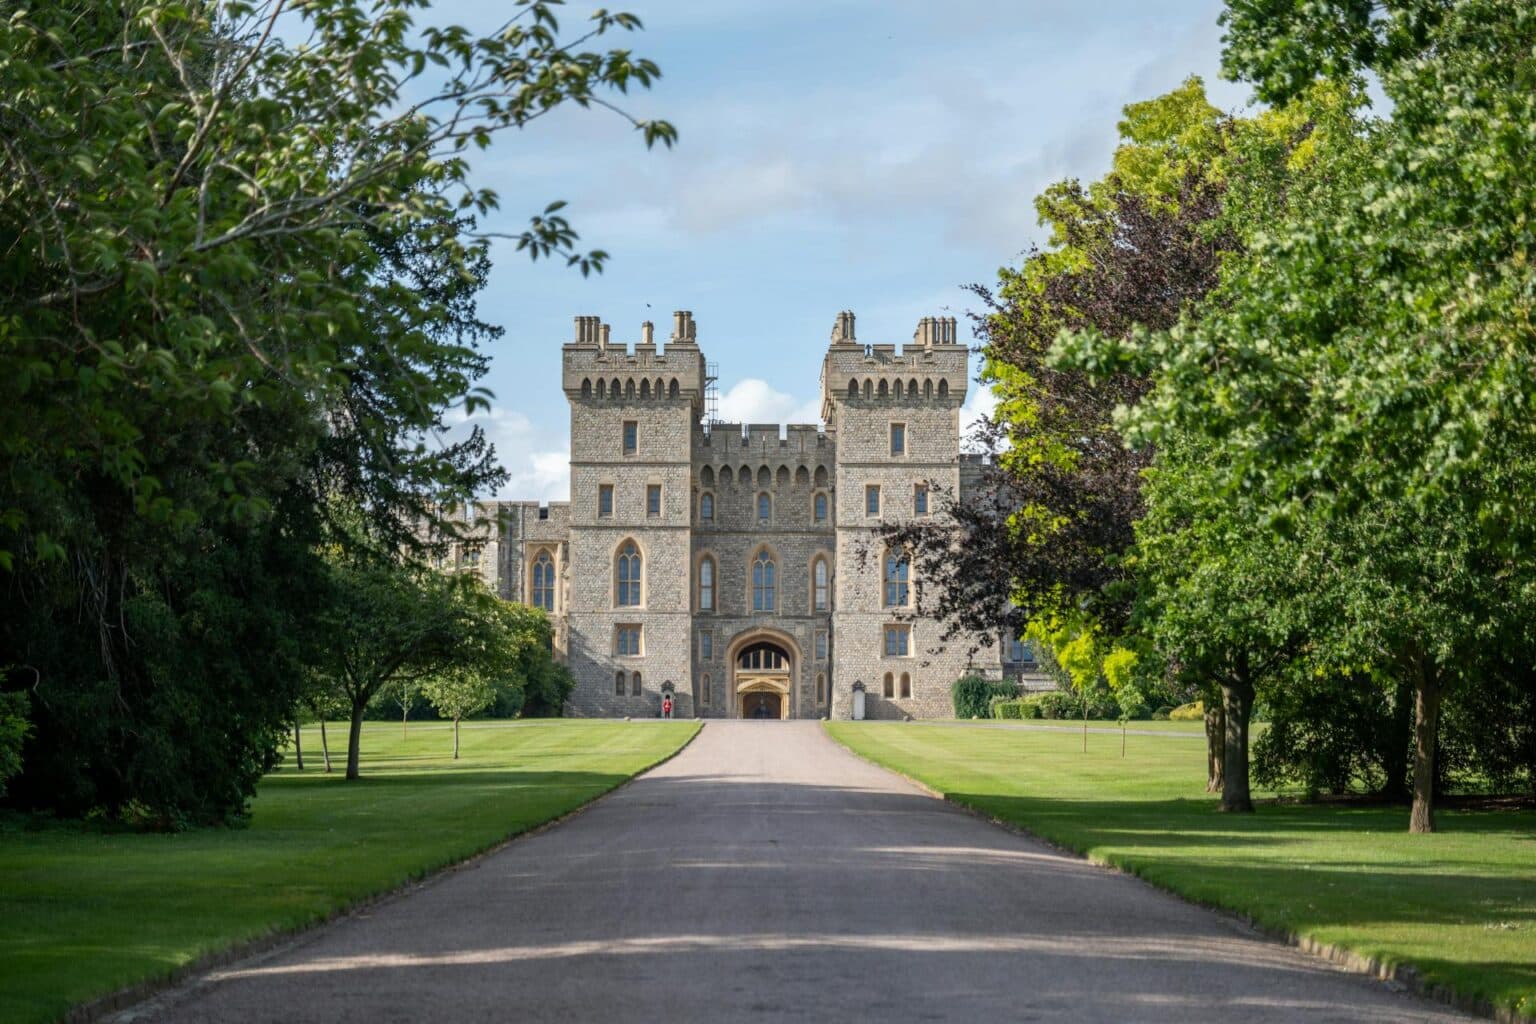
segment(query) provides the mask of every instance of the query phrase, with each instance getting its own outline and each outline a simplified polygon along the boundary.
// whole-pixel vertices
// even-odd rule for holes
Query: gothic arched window
[[[712,557],[706,557],[700,562],[698,574],[698,606],[701,611],[713,611],[715,606],[715,563]]]
[[[618,607],[639,606],[641,601],[642,560],[637,545],[632,541],[628,541],[621,547],[616,564],[616,585],[615,602]]]
[[[714,497],[712,493],[706,492],[700,495],[699,513],[701,521],[713,521],[714,517]]]
[[[532,604],[548,612],[553,612],[555,597],[555,564],[549,552],[543,550],[535,559],[532,569]]]
[[[768,493],[764,492],[758,495],[757,500],[757,517],[760,522],[766,523],[771,518],[771,498]]]
[[[753,610],[759,612],[776,610],[776,565],[768,551],[758,552],[752,564]]]
[[[819,612],[828,611],[829,603],[829,573],[826,559],[818,557],[813,564],[813,610]]]
[[[910,570],[908,559],[904,553],[897,551],[891,551],[886,554],[884,561],[884,604],[888,607],[906,607],[909,603],[910,590],[909,586]]]
[[[813,517],[815,522],[825,522],[828,514],[828,496],[824,493],[818,493],[814,496],[813,503]]]

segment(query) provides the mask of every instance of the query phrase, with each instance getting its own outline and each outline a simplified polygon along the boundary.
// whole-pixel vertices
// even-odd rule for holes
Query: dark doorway
[[[750,719],[779,719],[781,715],[781,695],[769,693],[750,693],[743,696],[743,717]]]

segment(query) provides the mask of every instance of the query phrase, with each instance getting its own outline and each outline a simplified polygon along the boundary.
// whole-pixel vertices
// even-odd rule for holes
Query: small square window
[[[632,455],[637,452],[638,430],[637,421],[629,420],[623,422],[623,454]]]
[[[866,501],[866,514],[870,516],[878,516],[880,513],[880,486],[876,484],[866,485],[865,491]]]
[[[884,653],[886,657],[910,657],[910,626],[903,624],[891,624],[884,627]]]
[[[623,657],[636,657],[641,655],[641,627],[637,625],[621,625],[616,627],[616,636],[615,640],[616,654]]]
[[[914,486],[913,506],[915,515],[927,515],[929,510],[929,501],[928,488],[926,484],[920,483]]]
[[[905,441],[905,423],[891,423],[890,428],[890,455],[895,456],[903,456],[906,450]]]
[[[613,516],[614,494],[613,484],[603,484],[599,486],[598,509],[598,517],[609,517]]]
[[[662,486],[658,484],[652,484],[647,486],[647,515],[651,517],[660,516],[662,511]]]

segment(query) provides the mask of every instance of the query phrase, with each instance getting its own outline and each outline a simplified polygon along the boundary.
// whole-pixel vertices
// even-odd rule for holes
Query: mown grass
[[[1090,734],[1087,755],[1079,733],[944,725],[836,722],[826,725],[831,735],[858,754],[916,779],[955,800],[1200,902],[1237,911],[1260,923],[1396,964],[1413,965],[1429,983],[1446,985],[1463,994],[1536,1017],[1536,812],[1440,811],[1436,835],[1409,836],[1406,807],[1268,804],[1253,815],[1222,815],[1204,788],[1204,747],[1179,738],[1130,734],[1123,759],[1118,736]]]
[[[306,772],[286,765],[262,781],[248,827],[172,834],[109,833],[60,824],[33,831],[18,818],[5,821],[0,841],[0,1021],[53,1021],[75,1004],[156,977],[232,945],[314,922],[369,896],[392,889],[580,806],[676,751],[697,731],[697,723],[555,721],[474,724],[463,729],[461,761],[452,761],[448,726],[412,723],[406,740],[397,724],[369,724],[362,739],[362,781],[344,782],[345,727],[330,727],[337,772],[322,774],[317,730],[305,730]]]
[[[1122,723],[1117,720],[1090,719],[1087,723],[1089,730],[1113,730],[1117,732],[1124,728],[1129,732],[1173,733],[1204,738],[1204,721],[1132,720]],[[1052,729],[1081,732],[1083,727],[1082,719],[947,719],[925,724],[947,724],[989,727],[998,726]],[[1264,723],[1254,723],[1251,729],[1255,736],[1265,728]]]

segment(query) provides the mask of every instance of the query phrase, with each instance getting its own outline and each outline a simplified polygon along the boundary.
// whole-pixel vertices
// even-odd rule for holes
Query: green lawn
[[[947,719],[925,724],[948,725],[961,725],[969,727],[1026,727],[1036,729],[1052,729],[1081,732],[1084,724],[1080,719],[1035,719],[1013,720],[982,719],[978,720]],[[1181,736],[1204,737],[1204,721],[1176,721],[1130,720],[1122,724],[1128,732],[1175,733]],[[1117,720],[1100,720],[1090,719],[1087,724],[1090,730],[1121,730],[1122,723]],[[1250,731],[1255,735],[1264,728],[1264,723],[1254,723]]]
[[[370,723],[363,734],[363,780],[348,785],[338,774],[321,774],[317,730],[305,730],[306,772],[284,767],[262,782],[249,828],[194,831],[180,835],[110,834],[67,826],[25,832],[11,819],[0,836],[0,1021],[52,1021],[74,1004],[159,975],[235,943],[314,922],[366,896],[381,893],[569,811],[675,752],[698,730],[697,723],[554,721],[470,724],[462,732],[462,760],[452,762],[449,726],[412,722],[409,740],[401,740],[399,724]],[[345,727],[329,728],[338,755],[344,756]]]
[[[1091,735],[1085,756],[1079,732],[985,729],[949,725],[828,722],[828,733],[862,756],[910,776],[953,799],[1201,902],[1239,911],[1262,923],[1390,962],[1413,964],[1430,980],[1536,1017],[1536,812],[1440,812],[1435,835],[1409,836],[1406,808],[1267,804],[1252,816],[1220,815],[1204,789],[1204,747],[1175,738],[1131,734],[1122,760],[1119,736]]]

